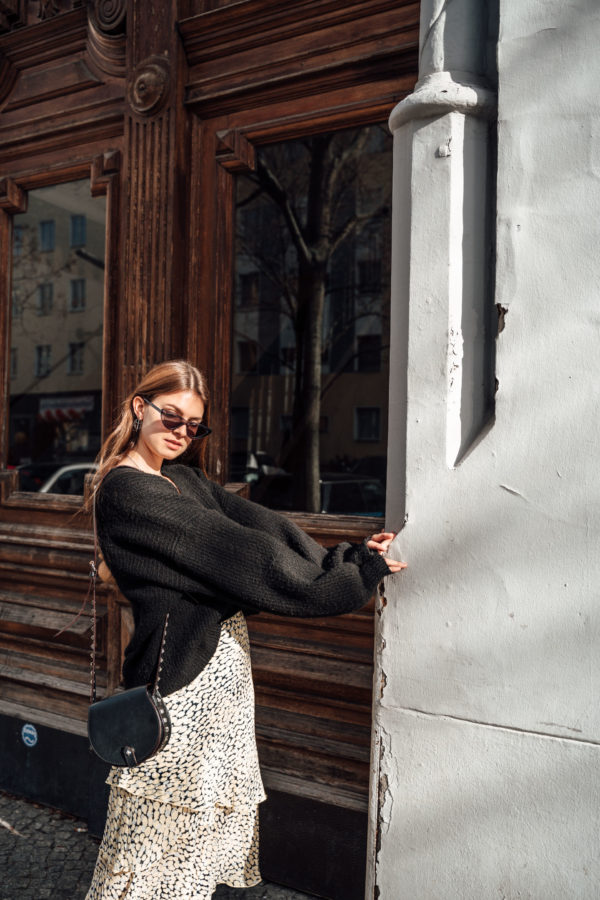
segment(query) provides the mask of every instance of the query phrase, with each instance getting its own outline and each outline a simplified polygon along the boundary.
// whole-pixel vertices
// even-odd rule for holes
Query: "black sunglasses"
[[[160,408],[146,397],[142,396],[143,401],[160,413],[162,423],[169,431],[174,431],[184,425],[186,429],[187,436],[192,440],[202,438],[208,436],[212,430],[204,424],[195,420],[186,420],[175,413]]]

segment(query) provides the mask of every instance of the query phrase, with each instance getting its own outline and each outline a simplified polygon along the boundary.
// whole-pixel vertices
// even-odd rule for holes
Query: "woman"
[[[381,578],[406,566],[383,556],[395,535],[381,532],[360,545],[342,544],[326,551],[283,516],[233,495],[207,479],[200,467],[163,465],[198,447],[210,430],[203,423],[209,401],[204,376],[187,361],[174,360],[153,367],[123,404],[120,419],[102,448],[93,487],[99,541],[106,564],[133,609],[135,630],[124,655],[123,678],[126,688],[151,682],[156,668],[165,616],[170,615],[159,686],[172,720],[171,740],[159,754],[134,769],[113,768],[107,780],[111,788],[106,826],[88,900],[209,900],[218,882],[242,888],[259,883],[257,809],[264,797],[254,737],[254,700],[244,613],[263,611],[294,616],[328,616],[356,610],[368,602]]]

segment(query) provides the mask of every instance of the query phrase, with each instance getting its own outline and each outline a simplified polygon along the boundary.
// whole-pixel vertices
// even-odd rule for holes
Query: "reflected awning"
[[[48,397],[40,398],[38,417],[44,421],[52,423],[58,423],[78,421],[82,419],[85,413],[93,411],[94,407],[94,399],[93,395],[82,395],[78,396]]]

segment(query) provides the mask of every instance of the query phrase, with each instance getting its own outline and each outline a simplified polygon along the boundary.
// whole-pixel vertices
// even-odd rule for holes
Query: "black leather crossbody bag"
[[[90,564],[93,621],[92,629],[91,679],[90,705],[88,711],[88,735],[91,748],[103,761],[114,766],[135,767],[158,753],[168,742],[171,732],[171,724],[167,708],[159,690],[159,679],[162,666],[168,621],[168,612],[165,618],[155,678],[153,683],[121,691],[101,700],[96,700],[96,639],[97,625],[95,588],[98,575],[98,550],[94,497],[93,505],[94,559]]]

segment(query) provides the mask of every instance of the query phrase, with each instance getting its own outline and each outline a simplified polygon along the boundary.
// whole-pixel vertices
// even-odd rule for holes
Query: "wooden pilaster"
[[[129,4],[127,36],[127,105],[125,110],[122,210],[123,235],[120,262],[122,293],[119,320],[121,370],[122,374],[121,395],[127,392],[152,364],[182,354],[181,309],[185,294],[185,194],[182,181],[187,155],[187,114],[182,102],[183,92],[184,61],[176,26],[176,1],[168,3],[150,0],[144,4]]]

